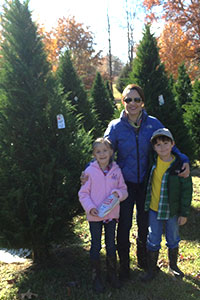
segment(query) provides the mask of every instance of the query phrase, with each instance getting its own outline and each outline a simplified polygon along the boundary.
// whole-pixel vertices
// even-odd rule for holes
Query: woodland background
[[[31,250],[31,257],[23,264],[8,264],[0,263],[0,300],[30,299],[35,298],[42,300],[87,299],[102,299],[173,300],[181,297],[187,300],[198,299],[200,287],[199,229],[200,195],[199,169],[200,151],[200,50],[199,46],[200,32],[200,4],[198,0],[186,1],[143,1],[147,14],[142,38],[137,46],[134,42],[133,14],[127,10],[127,29],[124,33],[127,37],[128,49],[126,65],[112,54],[112,42],[108,28],[108,54],[102,58],[101,48],[97,52],[92,31],[73,17],[65,16],[60,18],[56,27],[47,32],[40,24],[33,23],[28,1],[6,1],[0,16],[1,20],[0,27],[0,247],[11,249],[27,248]],[[91,159],[91,145],[95,137],[102,136],[110,120],[119,117],[122,107],[120,103],[120,94],[126,84],[136,82],[145,90],[145,107],[148,113],[159,118],[172,131],[179,149],[190,157],[194,189],[191,212],[188,222],[181,230],[181,252],[179,256],[179,263],[186,275],[183,281],[175,281],[167,272],[168,261],[164,241],[160,255],[161,272],[157,280],[145,288],[139,280],[140,271],[136,265],[136,224],[134,218],[131,236],[131,281],[119,291],[107,289],[105,294],[101,296],[94,295],[91,290],[91,281],[88,261],[90,240],[87,222],[77,196],[80,185],[80,173]],[[151,28],[152,20],[165,22],[163,32],[156,38]],[[60,114],[64,116],[65,128],[59,130],[56,117]],[[105,248],[103,243],[102,255],[105,260]]]
[[[189,156],[193,165],[200,157],[200,92],[199,69],[200,57],[199,42],[200,34],[199,1],[144,1],[147,13],[142,39],[138,45],[134,45],[133,40],[132,16],[127,12],[127,40],[129,47],[126,66],[111,53],[111,41],[108,37],[109,52],[105,57],[101,57],[101,51],[94,50],[93,35],[91,31],[73,17],[65,16],[59,19],[57,27],[48,32],[41,26],[33,22],[28,1],[6,1],[1,15],[0,48],[0,199],[0,246],[10,248],[27,248],[32,250],[34,262],[44,261],[49,257],[52,247],[64,241],[72,225],[74,217],[82,213],[77,194],[80,184],[79,176],[91,157],[91,142],[98,136],[102,136],[110,120],[119,116],[122,108],[113,93],[116,88],[120,94],[128,83],[136,82],[145,90],[145,106],[148,113],[159,118],[173,132],[177,145],[181,151]],[[165,28],[158,39],[151,31],[151,21],[155,18],[158,22],[161,18],[165,20]],[[58,129],[56,117],[61,113],[65,120],[65,129]],[[165,102],[159,101],[161,94]],[[160,10],[158,15],[156,15],[158,5]]]

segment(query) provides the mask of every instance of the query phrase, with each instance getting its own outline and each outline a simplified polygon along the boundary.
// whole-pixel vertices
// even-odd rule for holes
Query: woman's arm
[[[184,154],[180,152],[180,151],[176,146],[175,144],[172,150],[174,153],[178,154],[178,155],[180,158],[183,164],[181,169],[182,171],[177,175],[184,178],[187,178],[190,174],[189,158]]]

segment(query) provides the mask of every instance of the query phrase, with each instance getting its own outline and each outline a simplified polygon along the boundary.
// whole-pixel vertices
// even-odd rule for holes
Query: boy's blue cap
[[[161,128],[157,130],[153,133],[153,134],[151,138],[151,143],[153,139],[159,136],[165,136],[169,138],[173,141],[174,141],[173,135],[172,134],[169,129],[165,128]]]

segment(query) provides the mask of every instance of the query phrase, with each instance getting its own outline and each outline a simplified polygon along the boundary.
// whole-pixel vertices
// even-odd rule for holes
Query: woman
[[[139,267],[145,269],[147,268],[146,256],[146,243],[148,227],[148,223],[147,214],[144,210],[145,193],[144,184],[144,180],[148,165],[148,158],[151,147],[150,140],[153,133],[156,130],[164,127],[160,121],[154,117],[148,115],[144,108],[145,100],[143,90],[138,86],[134,84],[129,84],[124,90],[122,94],[122,101],[124,108],[119,119],[111,121],[105,133],[105,137],[108,137],[112,143],[114,150],[117,154],[117,162],[121,169],[128,188],[128,198],[120,204],[120,215],[117,234],[117,247],[120,260],[120,270],[119,275],[121,280],[125,280],[129,278],[129,274],[130,268],[129,264],[130,260],[129,254],[130,248],[130,239],[129,241],[130,230],[132,226],[132,220],[134,204],[136,204],[136,217],[138,229],[137,242],[137,258]],[[173,151],[180,154],[183,164],[183,171],[180,176],[185,177],[189,176],[189,161],[186,155],[180,153],[178,149],[174,146]]]

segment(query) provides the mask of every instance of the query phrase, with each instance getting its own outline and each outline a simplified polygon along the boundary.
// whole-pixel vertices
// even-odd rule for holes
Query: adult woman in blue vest
[[[130,268],[130,258],[129,254],[130,250],[130,239],[129,239],[132,222],[134,204],[136,204],[136,217],[138,229],[137,240],[137,261],[140,268],[146,269],[147,265],[146,258],[146,243],[148,227],[148,223],[147,214],[144,210],[145,195],[144,180],[148,167],[148,159],[151,146],[150,140],[153,133],[156,130],[165,126],[156,118],[148,115],[144,108],[145,100],[143,90],[138,86],[134,84],[130,84],[124,89],[122,96],[122,101],[124,108],[119,119],[112,120],[108,126],[105,135],[112,143],[114,150],[117,154],[117,162],[121,169],[128,188],[128,198],[120,204],[120,215],[117,234],[117,248],[120,261],[120,267],[119,276],[121,280],[125,280],[129,278]],[[179,175],[185,177],[189,176],[189,161],[187,156],[183,154],[174,146],[173,151],[179,154],[183,163],[182,169],[185,170]]]

